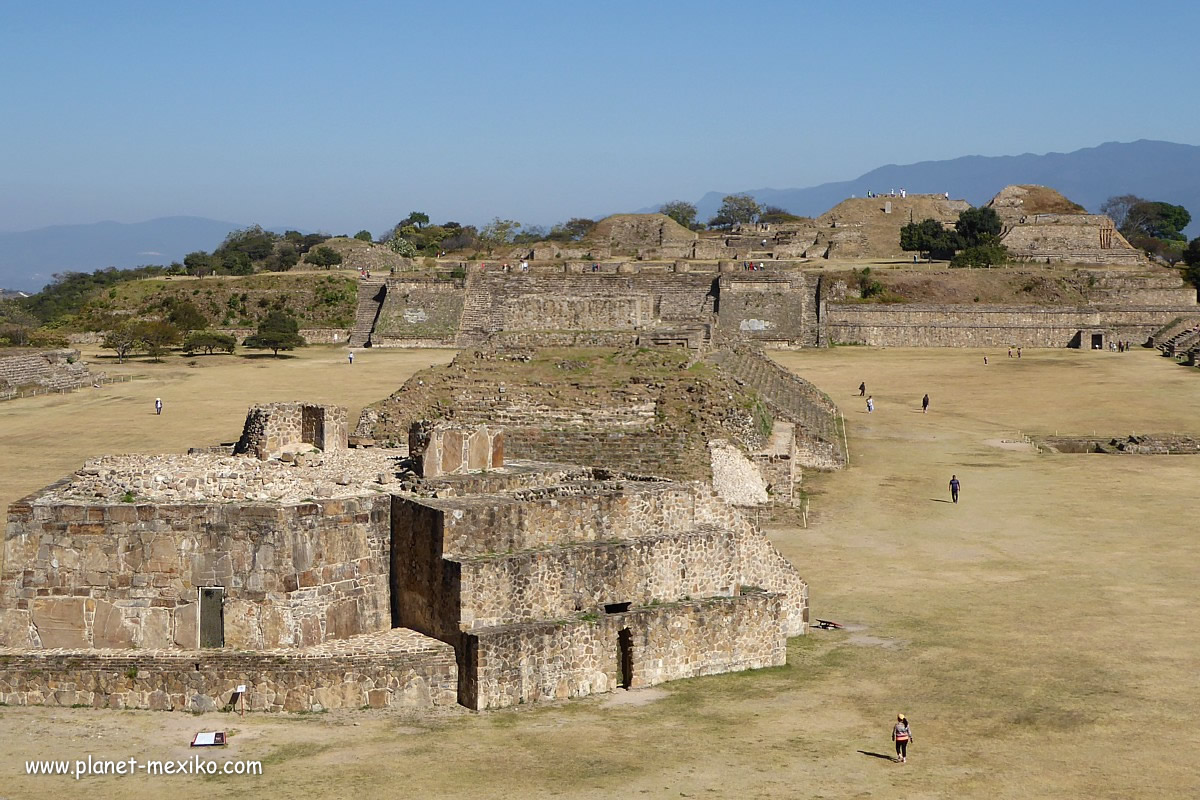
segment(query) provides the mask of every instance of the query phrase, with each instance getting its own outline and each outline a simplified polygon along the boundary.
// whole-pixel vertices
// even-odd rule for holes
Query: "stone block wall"
[[[307,443],[324,451],[345,450],[348,446],[348,426],[346,409],[338,406],[290,402],[254,406],[248,411],[242,434],[234,450],[234,454],[251,454],[264,460],[287,448]]]
[[[475,709],[498,708],[549,699],[563,699],[613,691],[623,683],[638,688],[689,677],[781,665],[786,662],[786,642],[781,621],[783,600],[778,594],[755,592],[736,596],[637,608],[624,613],[599,615],[595,618],[535,623],[488,629],[466,636],[461,703]],[[622,675],[623,649],[632,669],[628,676]],[[627,630],[628,644],[622,647],[621,632]]]
[[[35,495],[9,507],[3,574],[0,578],[0,646],[55,648],[195,648],[198,643],[198,590],[202,587],[224,587],[224,638],[226,646],[251,650],[306,646],[389,628],[388,583],[390,534],[388,497],[349,498],[285,506],[228,504],[160,505],[82,505],[41,503]]]
[[[461,323],[465,297],[462,280],[422,280],[413,276],[405,279],[389,278],[386,282],[386,294],[371,336],[372,346],[413,346],[419,342],[421,346],[433,345],[452,346]]]
[[[809,281],[803,273],[768,276],[756,273],[722,274],[719,284],[719,317],[718,330],[724,335],[766,343],[778,343],[814,346],[818,345],[816,280]]]
[[[414,423],[409,433],[409,453],[418,475],[427,478],[500,468],[504,467],[504,433],[501,428],[484,425],[460,426],[423,421]]]
[[[896,305],[854,304],[829,304],[826,321],[830,341],[894,347],[1005,347],[1011,345],[1027,347],[1068,347],[1081,330],[1107,330],[1115,338],[1142,343],[1153,333],[1178,316],[1196,312],[1194,297],[1191,305],[1167,307],[1042,307],[902,304]]]
[[[354,652],[318,651],[299,657],[278,652],[267,654],[209,650],[185,652],[54,651],[50,652],[0,650],[0,701],[11,705],[86,706],[117,709],[213,711],[227,706],[237,685],[246,685],[245,708],[249,711],[311,711],[370,708],[411,709],[450,706],[456,704],[458,676],[452,647],[404,631],[386,637],[397,645],[386,650]]]

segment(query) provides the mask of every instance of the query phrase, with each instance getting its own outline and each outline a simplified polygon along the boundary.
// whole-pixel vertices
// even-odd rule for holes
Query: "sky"
[[[696,200],[707,191],[802,187],[852,177],[885,164],[981,155],[1065,152],[1106,142],[1148,138],[1200,145],[1200,108],[1191,86],[1200,3],[1054,0],[993,2],[645,2],[282,2],[83,2],[0,0],[0,230],[184,215],[336,233],[386,229],[413,210],[473,225],[501,216],[534,225],[637,209],[674,199]]]

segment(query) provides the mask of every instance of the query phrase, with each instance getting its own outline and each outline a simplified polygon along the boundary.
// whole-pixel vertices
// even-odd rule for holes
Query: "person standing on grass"
[[[929,396],[927,393],[923,396],[922,403],[922,413],[926,413],[929,406],[930,400]]]
[[[952,496],[952,500],[954,504],[958,503],[959,492],[960,488],[960,483],[955,474],[952,477],[949,483],[949,488]]]
[[[863,398],[866,394],[865,389],[865,382],[861,382],[859,388],[859,396]]]
[[[354,352],[350,351],[348,354],[349,365],[353,366],[354,360]]]
[[[156,415],[161,415],[163,406],[161,398],[156,398],[154,403]]]
[[[896,754],[896,761],[902,763],[906,763],[907,746],[912,740],[911,731],[906,716],[902,713],[897,716],[897,721],[893,728],[892,734],[892,738],[895,744]]]
[[[868,413],[873,413],[874,407],[873,396],[868,396],[866,400],[866,405]]]

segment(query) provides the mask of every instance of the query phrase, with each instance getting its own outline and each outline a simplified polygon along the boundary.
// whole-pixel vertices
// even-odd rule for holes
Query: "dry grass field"
[[[847,471],[805,478],[813,507],[807,530],[785,517],[772,526],[772,537],[810,582],[813,613],[848,627],[791,640],[787,667],[679,682],[648,690],[495,713],[406,717],[376,712],[237,716],[0,707],[0,797],[184,798],[415,797],[986,798],[1190,798],[1200,795],[1199,550],[1200,456],[1039,455],[1013,442],[1022,433],[1195,431],[1200,375],[1144,351],[1126,354],[1026,350],[1019,362],[996,350],[984,367],[981,351],[838,349],[779,354],[779,361],[824,388],[845,411],[853,463]],[[357,406],[391,392],[411,369],[436,354],[372,352],[345,368],[342,351],[311,350],[295,360],[183,368],[130,367],[148,379],[75,395],[0,404],[1,494],[10,499],[71,469],[85,455],[112,450],[174,449],[232,436],[250,401],[308,396]],[[228,728],[232,744],[214,758],[264,758],[264,775],[256,778],[26,777],[23,761],[34,758],[184,758],[195,730]],[[891,763],[888,731],[899,710],[909,715],[915,738],[907,765]],[[952,472],[962,480],[961,503],[951,506],[946,486]],[[870,416],[856,395],[861,380],[877,400]],[[156,420],[149,406],[163,395],[167,413]],[[918,412],[925,391],[932,397],[929,415]]]

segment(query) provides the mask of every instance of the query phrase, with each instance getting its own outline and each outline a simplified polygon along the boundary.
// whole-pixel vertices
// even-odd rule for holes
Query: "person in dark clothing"
[[[865,397],[866,394],[865,389],[865,382],[861,382],[859,388],[860,393],[859,397]]]
[[[892,735],[896,750],[896,761],[902,763],[906,763],[907,748],[908,744],[912,741],[912,737],[908,722],[904,714],[899,714],[896,723],[893,728]]]
[[[926,414],[930,401],[929,395],[927,393],[923,396],[922,403],[922,412]]]
[[[958,499],[960,487],[960,483],[955,474],[952,477],[949,483],[949,487],[952,497],[952,501],[956,504],[958,503]]]

